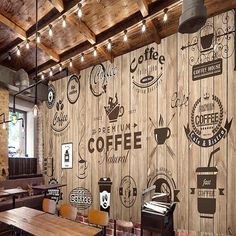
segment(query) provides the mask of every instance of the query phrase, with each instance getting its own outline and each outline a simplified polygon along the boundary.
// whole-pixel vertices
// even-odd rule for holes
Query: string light
[[[49,76],[52,77],[53,73],[53,71],[51,67],[50,69]]]
[[[84,53],[82,53],[81,56],[81,62],[84,62]]]
[[[107,49],[110,50],[111,50],[112,46],[112,44],[111,39],[108,39]]]
[[[11,58],[11,54],[12,53],[8,52],[8,59],[10,62]]]
[[[167,16],[168,8],[165,8],[164,11],[163,21],[166,22],[168,19],[168,14]]]
[[[73,66],[72,59],[70,59],[69,66],[72,67]]]
[[[40,43],[41,39],[40,33],[38,31],[37,36],[37,43]]]
[[[16,51],[17,56],[20,56],[21,55],[20,48],[21,47],[17,46],[17,53]]]
[[[64,29],[66,26],[66,17],[67,16],[63,15],[63,18],[62,25]]]
[[[142,32],[145,32],[146,30],[146,21],[144,19],[142,22],[142,29],[141,27]]]
[[[42,73],[41,78],[43,81],[45,77],[44,74],[44,73]]]
[[[94,49],[93,54],[95,58],[97,55],[97,48],[95,46]]]
[[[49,36],[52,37],[53,35],[52,26],[53,25],[49,24]]]
[[[82,4],[80,2],[78,5],[78,13],[77,13],[79,18],[83,17],[82,16]]]
[[[36,118],[38,114],[38,107],[36,103],[33,108],[33,114],[34,118]]]
[[[59,70],[61,73],[62,69],[62,64],[60,64],[59,66]]]
[[[127,30],[124,31],[124,36],[123,40],[126,42],[128,39],[127,34]]]
[[[26,49],[29,49],[29,40],[27,39],[26,45]]]

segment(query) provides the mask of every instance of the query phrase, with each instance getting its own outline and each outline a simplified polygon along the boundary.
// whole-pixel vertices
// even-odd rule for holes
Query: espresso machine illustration
[[[220,150],[219,146],[218,148],[212,151],[209,158],[208,165],[207,167],[199,167],[196,169],[197,177],[197,208],[201,218],[212,218],[216,211],[216,207],[217,187],[217,175],[218,171],[217,167],[213,166],[211,166],[211,164],[214,154]],[[223,191],[225,190],[219,188],[219,195],[224,195]],[[195,194],[195,188],[192,188],[191,194]]]

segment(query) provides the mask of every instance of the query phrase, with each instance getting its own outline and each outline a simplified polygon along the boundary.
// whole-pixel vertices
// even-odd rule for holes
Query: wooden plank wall
[[[152,44],[116,58],[113,65],[108,62],[103,63],[104,71],[98,66],[81,71],[79,100],[74,104],[70,104],[67,99],[66,92],[68,77],[53,83],[56,90],[56,103],[61,99],[64,105],[64,114],[68,116],[69,126],[63,131],[58,133],[52,132],[51,125],[56,109],[56,104],[51,110],[44,104],[43,110],[44,116],[44,154],[47,158],[51,150],[55,166],[54,176],[59,182],[68,184],[63,190],[63,202],[68,202],[69,194],[74,188],[83,187],[91,192],[93,199],[92,207],[99,209],[99,187],[98,182],[101,177],[108,177],[112,180],[110,218],[129,220],[140,223],[141,194],[144,189],[155,183],[160,191],[166,191],[170,194],[171,200],[177,201],[177,207],[175,211],[175,229],[181,232],[188,232],[192,235],[236,235],[236,187],[235,183],[236,153],[236,125],[234,120],[236,116],[235,95],[236,88],[235,73],[235,54],[234,50],[235,40],[234,26],[234,12],[230,11],[210,19],[202,30],[192,35],[186,35],[176,34],[162,40],[160,45]],[[191,120],[192,116],[217,113],[219,116],[222,111],[222,118],[220,127],[224,127],[227,121],[233,120],[229,132],[214,145],[204,147],[187,138],[185,128],[193,129]],[[193,66],[199,64],[213,61],[222,58],[222,72],[202,79],[192,80]],[[61,143],[73,142],[73,169],[61,169]],[[116,121],[111,122],[105,111],[111,98],[113,103],[118,98],[119,114]],[[211,189],[201,189],[198,185],[198,178],[205,173],[204,178],[216,176],[216,186]],[[213,134],[212,129],[219,123],[217,119],[215,123],[195,128],[201,130],[200,138],[209,139]],[[78,179],[78,162],[82,157],[87,163],[86,178]],[[150,79],[151,74],[153,79],[160,78],[151,86],[143,88],[136,86],[133,81],[141,83],[141,79]],[[203,204],[207,208],[206,199],[211,200],[210,204],[213,209],[213,214],[202,214],[198,208]],[[213,38],[209,45],[202,46],[203,36],[212,34]],[[100,77],[92,87],[101,96],[94,96],[91,91],[91,79]],[[216,148],[221,148],[214,156],[209,166],[208,162],[211,154]],[[123,161],[109,162],[111,157],[124,157]],[[216,100],[212,101],[213,95],[220,99],[223,110],[219,109],[219,104]],[[203,108],[207,101],[214,104],[211,108],[206,106],[208,113]],[[134,72],[130,71],[138,61],[142,61]],[[213,172],[205,167],[217,167],[217,172]],[[101,148],[103,138],[105,147],[100,153],[97,149]],[[205,168],[205,172],[197,172],[198,167]],[[89,151],[88,145],[94,148],[94,152]],[[101,138],[96,148],[96,139]],[[89,143],[90,138],[94,138],[94,143]],[[86,214],[88,210],[82,210],[82,214]],[[103,85],[107,85],[104,93]],[[200,103],[195,103],[201,97]],[[214,184],[213,178],[209,184]],[[193,114],[195,104],[197,108]],[[152,50],[152,58],[149,56]]]

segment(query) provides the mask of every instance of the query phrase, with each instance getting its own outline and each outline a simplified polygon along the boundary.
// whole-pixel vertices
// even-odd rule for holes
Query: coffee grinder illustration
[[[69,162],[70,160],[70,156],[69,151],[70,147],[68,146],[64,147],[66,148],[64,155],[64,162]]]
[[[207,167],[199,167],[196,169],[197,177],[197,192],[198,196],[197,203],[198,212],[200,213],[200,217],[203,218],[212,218],[216,211],[216,203],[217,175],[218,171],[217,167],[211,167],[211,162],[214,154],[220,150],[219,146],[218,148],[212,151],[209,158],[208,165]],[[223,190],[225,189],[219,189],[219,195],[224,195]],[[195,188],[192,188],[191,194],[195,194]]]
[[[110,97],[109,98],[108,102],[108,106],[104,106],[106,113],[108,117],[110,123],[115,122],[117,121],[118,117],[119,117],[123,116],[124,112],[124,107],[119,104],[118,102],[117,93],[115,95],[115,102],[113,102],[114,98]]]

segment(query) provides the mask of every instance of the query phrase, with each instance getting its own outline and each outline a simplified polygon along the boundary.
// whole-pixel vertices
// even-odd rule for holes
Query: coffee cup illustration
[[[87,171],[88,166],[88,162],[80,157],[80,160],[78,162],[78,175],[77,177],[81,179],[82,179],[86,178],[87,174],[86,169]]]
[[[164,144],[166,140],[170,137],[171,133],[171,130],[167,127],[162,127],[160,128],[156,128],[154,129],[154,133],[155,139],[158,145],[160,145]]]
[[[201,36],[201,40],[200,38],[201,41],[201,45],[203,49],[207,49],[211,47],[213,40],[214,34],[212,33],[207,35]]]
[[[221,149],[217,147],[217,149],[212,152],[211,152],[209,160],[208,165],[207,167],[200,167],[196,169],[197,174],[197,178],[198,198],[197,202],[198,206],[198,212],[200,213],[200,217],[205,218],[205,214],[210,215],[214,215],[216,211],[216,202],[215,193],[217,186],[217,177],[218,169],[215,167],[210,167],[210,165],[213,155]],[[207,218],[213,218],[208,216],[207,216]]]

